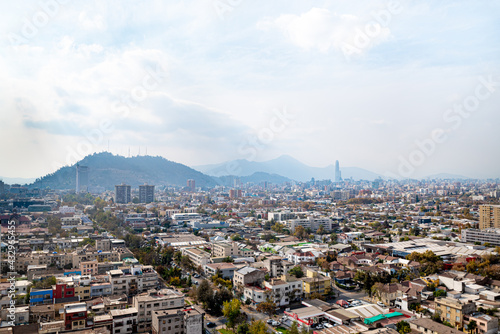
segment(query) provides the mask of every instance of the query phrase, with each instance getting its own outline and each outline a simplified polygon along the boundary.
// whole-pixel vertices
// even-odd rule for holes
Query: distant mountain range
[[[425,179],[431,179],[429,180],[435,179],[439,179],[443,180],[450,179],[462,179],[460,180],[470,179],[469,177],[461,175],[456,174],[444,173],[440,173],[431,175],[425,177]]]
[[[233,187],[237,177],[242,184],[267,182],[277,184],[281,184],[285,182],[308,181],[312,178],[319,180],[334,180],[334,164],[322,168],[309,166],[289,156],[284,155],[272,160],[261,162],[256,162],[245,160],[235,160],[224,163],[191,167],[168,160],[162,157],[145,156],[125,157],[104,152],[90,155],[79,161],[80,165],[88,166],[89,186],[100,186],[107,190],[114,190],[114,186],[123,183],[129,184],[134,188],[146,183],[155,185],[159,188],[166,186],[186,186],[187,179],[194,179],[197,187],[211,187],[219,185]],[[4,182],[8,184],[18,183],[25,184],[30,188],[75,189],[76,183],[76,163],[75,165],[63,167],[55,172],[37,179],[4,178]],[[367,180],[374,180],[382,176],[364,169],[356,167],[341,167],[342,179]],[[429,176],[425,179],[467,179],[467,177],[459,175],[442,173]]]
[[[194,169],[212,176],[235,175],[240,177],[251,175],[258,172],[280,175],[293,180],[306,182],[313,178],[320,180],[328,179],[333,180],[335,176],[335,168],[333,164],[325,167],[312,167],[305,164],[288,155],[283,155],[275,159],[261,162],[249,161],[245,159],[235,160],[224,163],[207,165],[193,166]],[[351,178],[355,180],[374,180],[382,176],[362,168],[354,167],[341,167],[342,178],[345,179]]]

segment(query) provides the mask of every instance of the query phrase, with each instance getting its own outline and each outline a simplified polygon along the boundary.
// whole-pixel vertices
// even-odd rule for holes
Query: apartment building
[[[334,225],[333,221],[329,218],[320,218],[308,217],[304,219],[292,219],[285,221],[285,224],[292,233],[294,232],[297,226],[301,226],[305,228],[305,229],[309,228],[314,232],[321,226],[323,226],[324,230],[328,232],[332,231]]]
[[[152,334],[203,334],[204,312],[200,309],[194,306],[186,309],[174,309],[157,311],[153,312],[152,323]]]
[[[184,296],[181,294],[169,289],[157,290],[150,290],[147,292],[134,296],[132,304],[138,310],[137,329],[139,333],[151,331],[151,321],[153,312],[156,311],[184,307]]]
[[[488,243],[495,246],[500,246],[500,228],[486,228],[482,229],[463,229],[461,233],[461,242],[472,243],[478,242],[482,244]]]
[[[263,261],[264,265],[264,266],[267,270],[271,278],[272,277],[279,277],[289,272],[289,270],[293,267],[293,263],[290,262],[286,260],[279,256],[272,256]]]
[[[158,275],[152,266],[133,265],[129,267],[122,267],[121,269],[111,270],[107,273],[108,279],[111,284],[113,294],[125,293],[126,294],[136,293],[156,288],[158,284]]]
[[[214,275],[218,272],[220,272],[220,275],[225,279],[231,279],[232,281],[234,274],[235,270],[237,270],[237,267],[231,263],[227,263],[223,262],[221,263],[211,263],[204,266],[204,271],[208,278],[209,277]]]
[[[441,320],[449,322],[452,326],[458,329],[463,328],[464,322],[464,315],[469,315],[475,311],[475,303],[471,302],[462,303],[460,300],[448,297],[443,298],[439,298],[435,300],[435,308],[436,312],[441,312]]]
[[[478,334],[497,334],[499,326],[499,320],[497,317],[491,316],[479,312],[475,312],[470,315],[464,317],[468,324],[472,321],[476,322],[477,327],[475,331]]]
[[[98,273],[98,263],[95,259],[94,261],[85,261],[80,263],[80,270],[83,276],[84,275],[97,275]]]
[[[196,268],[197,267],[203,267],[210,262],[210,254],[204,251],[197,248],[183,248],[181,251],[183,255],[188,256]]]
[[[300,279],[302,282],[302,289],[304,298],[310,298],[311,294],[317,293],[321,295],[326,295],[331,292],[332,281],[330,277],[323,276],[319,272],[307,269],[305,277],[301,277]]]
[[[236,242],[229,243],[225,242],[216,242],[212,244],[212,256],[215,257],[226,257],[237,256],[241,255],[241,252]]]
[[[246,285],[258,285],[264,281],[265,273],[264,271],[255,268],[249,267],[244,267],[234,272],[233,281],[234,286],[238,287],[238,286],[242,287]]]
[[[138,313],[137,308],[133,307],[126,309],[120,309],[112,310],[109,312],[112,318],[113,324],[113,334],[129,334],[137,332],[137,321]]]
[[[479,229],[482,230],[489,228],[500,228],[500,205],[479,205],[479,212],[480,216],[479,221]]]
[[[298,298],[302,295],[302,282],[296,279],[292,280],[289,276],[285,275],[281,277],[284,279],[272,279],[269,281],[264,281],[263,284],[265,288],[271,292],[269,296],[274,303],[278,306],[282,306],[289,305],[291,301],[292,301]]]

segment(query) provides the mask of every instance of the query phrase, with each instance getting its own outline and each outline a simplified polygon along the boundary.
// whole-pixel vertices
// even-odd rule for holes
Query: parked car
[[[268,324],[272,324],[274,320],[272,319],[268,319],[267,322]]]
[[[198,274],[194,274],[193,277],[196,278],[200,278],[200,275]]]
[[[322,325],[326,328],[331,328],[334,326],[329,323],[323,323]]]
[[[316,327],[316,329],[322,329],[325,327],[321,324],[317,324]]]
[[[206,325],[206,327],[211,328],[216,327],[216,324],[213,322],[208,322]]]
[[[271,324],[273,326],[279,326],[281,323],[279,321],[275,321],[273,320]]]
[[[377,301],[377,305],[384,308],[386,307],[385,304],[379,301],[378,303]]]

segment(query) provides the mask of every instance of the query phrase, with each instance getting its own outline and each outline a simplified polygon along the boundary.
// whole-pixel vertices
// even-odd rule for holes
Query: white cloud
[[[258,23],[258,27],[262,29],[268,29],[273,26],[278,28],[290,42],[297,46],[306,50],[310,50],[315,49],[321,52],[328,52],[333,48],[339,51],[346,47],[353,47],[363,52],[367,50],[371,47],[383,41],[387,40],[390,35],[390,31],[388,27],[384,27],[372,18],[367,20],[351,14],[338,14],[325,8],[318,8],[314,7],[308,11],[299,15],[291,14],[284,14],[275,19],[267,19]],[[359,40],[366,37],[366,40],[361,41],[361,46]]]

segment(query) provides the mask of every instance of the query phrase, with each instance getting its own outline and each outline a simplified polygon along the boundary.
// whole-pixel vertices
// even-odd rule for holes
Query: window
[[[456,321],[459,322],[460,321],[460,317],[458,316],[456,316]]]

